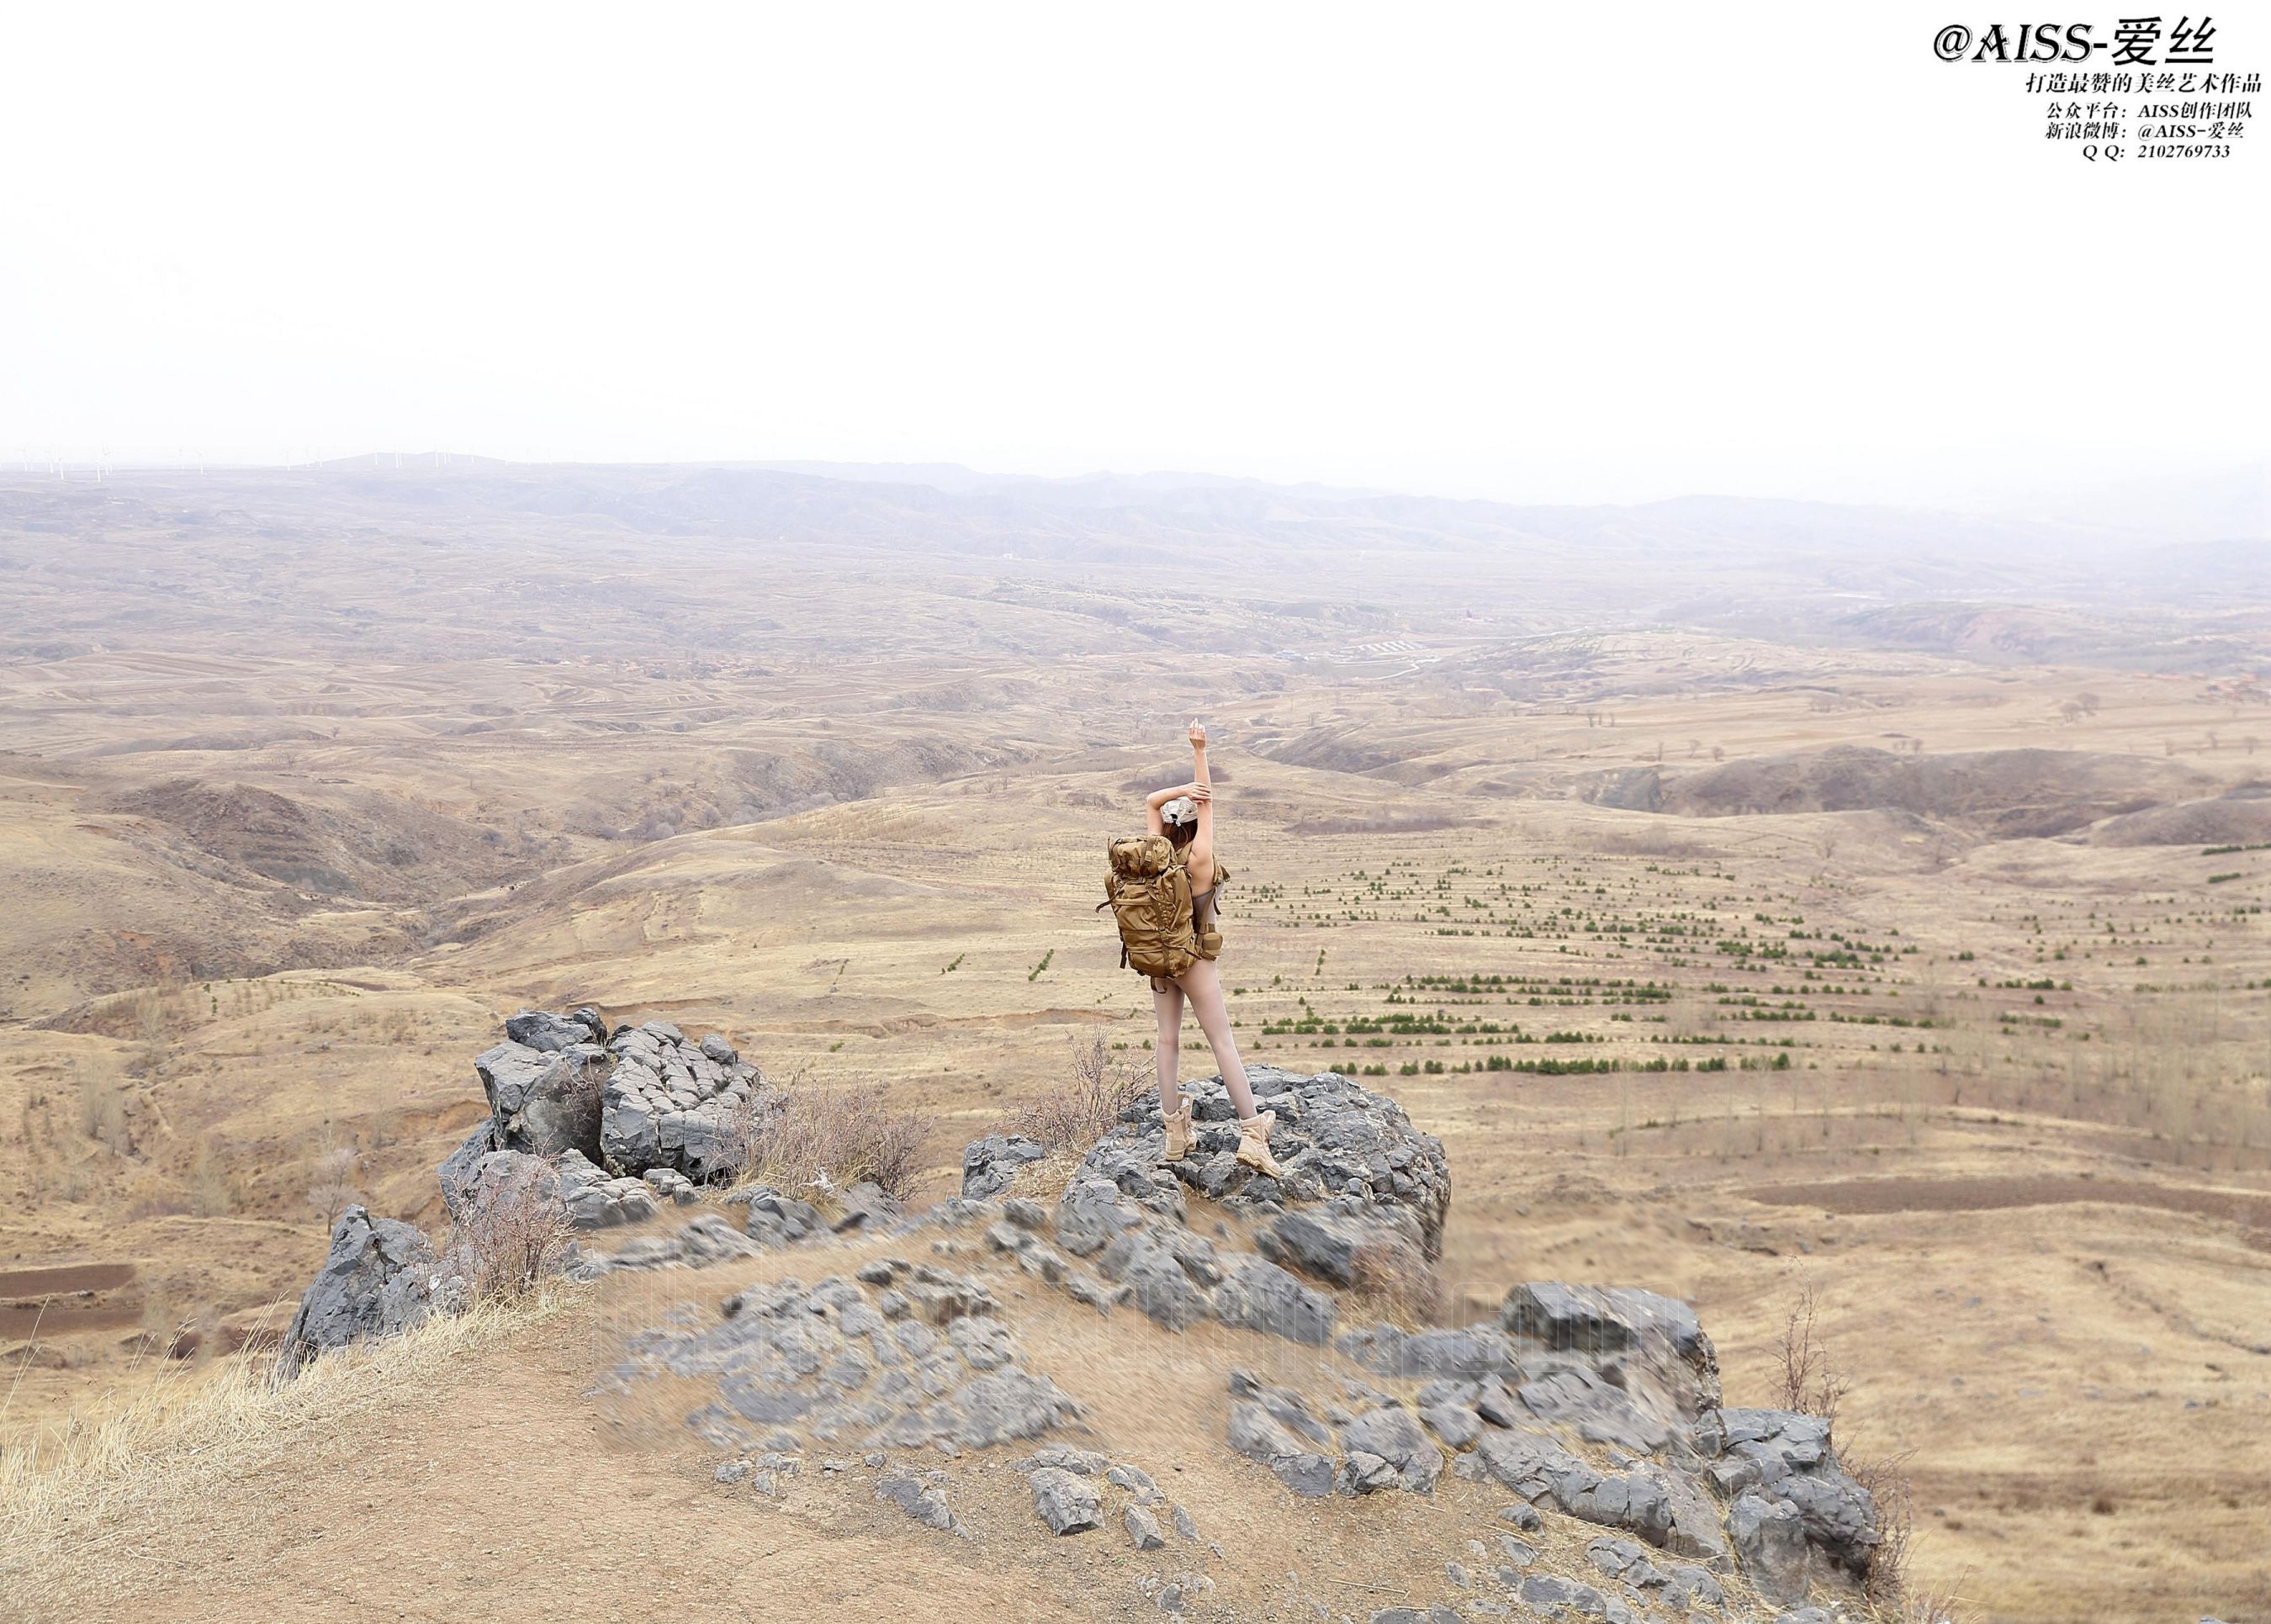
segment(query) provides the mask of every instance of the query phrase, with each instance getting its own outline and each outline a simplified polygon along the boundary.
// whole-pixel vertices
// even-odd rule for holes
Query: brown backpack
[[[1150,834],[1112,841],[1105,901],[1098,906],[1113,910],[1121,942],[1121,965],[1151,978],[1177,979],[1199,960],[1215,958],[1222,946],[1219,932],[1210,927],[1203,936],[1195,931],[1193,900],[1183,853],[1162,835]]]

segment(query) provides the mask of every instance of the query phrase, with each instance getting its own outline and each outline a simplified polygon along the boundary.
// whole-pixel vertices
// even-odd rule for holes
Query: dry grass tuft
[[[1448,1298],[1438,1274],[1418,1248],[1399,1237],[1384,1235],[1366,1240],[1356,1248],[1351,1260],[1353,1292],[1384,1317],[1410,1330],[1441,1323]]]
[[[861,1181],[872,1182],[902,1203],[912,1198],[927,1166],[926,1147],[934,1122],[931,1114],[892,1104],[882,1084],[837,1089],[792,1087],[770,1114],[752,1114],[740,1185],[763,1184],[800,1197],[840,1191]]]
[[[1152,1086],[1138,1069],[1110,1048],[1099,1031],[1084,1041],[1074,1040],[1068,1079],[1029,1099],[1019,1107],[1015,1130],[1057,1152],[1083,1153]]]
[[[29,1602],[35,1592],[59,1598],[90,1574],[116,1563],[149,1519],[189,1505],[236,1480],[280,1466],[315,1438],[351,1436],[356,1419],[466,1367],[474,1353],[584,1301],[585,1292],[554,1282],[514,1301],[487,1300],[459,1315],[434,1317],[399,1337],[324,1354],[292,1378],[281,1374],[273,1360],[254,1355],[201,1363],[163,1363],[156,1376],[133,1382],[130,1397],[101,1419],[76,1419],[63,1429],[0,1455],[0,1590]]]

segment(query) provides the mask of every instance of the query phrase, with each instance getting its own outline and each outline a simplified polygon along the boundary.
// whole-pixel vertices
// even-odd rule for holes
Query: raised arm
[[[1160,810],[1168,801],[1191,793],[1201,786],[1194,781],[1162,788],[1151,793],[1145,801],[1149,833],[1164,835],[1165,827]]]
[[[1189,853],[1193,860],[1210,869],[1212,856],[1212,818],[1210,783],[1207,758],[1207,735],[1203,724],[1195,721],[1189,726],[1188,735],[1194,756],[1193,786],[1201,793],[1195,796],[1197,802],[1197,823]]]

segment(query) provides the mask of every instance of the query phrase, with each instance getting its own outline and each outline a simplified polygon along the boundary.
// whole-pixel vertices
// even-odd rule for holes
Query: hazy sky
[[[2091,163],[2043,134],[2021,67],[1938,62],[1931,37],[1962,8],[1898,2],[1865,5],[876,5],[11,8],[0,61],[0,454],[266,459],[434,447],[527,458],[949,460],[1038,473],[1167,466],[1547,501],[1644,498],[1686,491],[1934,496],[1956,485],[2225,465],[2264,452],[2271,117],[2225,161]],[[2271,71],[2271,6],[2218,16],[2217,66]]]

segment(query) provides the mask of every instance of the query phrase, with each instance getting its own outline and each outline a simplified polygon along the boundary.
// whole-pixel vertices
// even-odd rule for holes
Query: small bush
[[[935,1120],[927,1113],[892,1106],[882,1084],[837,1089],[797,1086],[787,1090],[770,1114],[752,1114],[741,1182],[764,1184],[797,1196],[842,1189],[861,1181],[873,1182],[897,1201],[908,1201],[927,1166],[926,1146]]]
[[[1083,1042],[1075,1040],[1068,1081],[1029,1099],[1019,1107],[1015,1130],[1056,1151],[1083,1152],[1150,1089],[1150,1083],[1107,1045],[1100,1031]]]
[[[544,1168],[525,1166],[513,1176],[483,1182],[453,1225],[444,1256],[444,1271],[465,1278],[475,1302],[512,1304],[529,1297],[561,1270],[571,1233],[555,1176]]]
[[[1816,1416],[1834,1425],[1839,1404],[1850,1387],[1850,1380],[1834,1364],[1827,1346],[1817,1329],[1817,1299],[1812,1285],[1805,1286],[1776,1345],[1781,1365],[1783,1407],[1786,1409]]]

